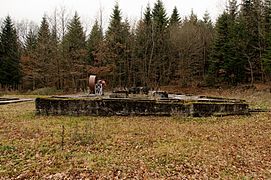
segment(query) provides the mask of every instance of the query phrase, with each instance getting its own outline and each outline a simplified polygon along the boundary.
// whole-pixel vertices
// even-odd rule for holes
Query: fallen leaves
[[[197,118],[162,117],[70,117],[64,116],[52,117],[34,116],[34,103],[29,103],[1,106],[0,115],[0,177],[18,179],[111,179],[124,179],[128,178],[141,179],[196,179],[219,178],[225,179],[248,178],[271,178],[271,114],[267,112],[249,116]],[[267,94],[257,97],[259,104],[263,101],[269,105],[266,99]],[[64,147],[61,151],[61,141],[64,135]],[[61,126],[66,127],[63,135]]]

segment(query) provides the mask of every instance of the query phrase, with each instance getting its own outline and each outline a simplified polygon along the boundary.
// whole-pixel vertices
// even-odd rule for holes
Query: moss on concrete
[[[73,115],[78,116],[82,115],[91,116],[103,116],[122,115],[126,116],[131,115],[153,115],[162,116],[160,115],[169,116],[173,115],[184,116],[209,116],[217,114],[232,115],[249,114],[249,109],[248,104],[239,102],[238,100],[235,104],[233,101],[227,102],[211,102],[213,101],[205,102],[176,100],[167,99],[169,100],[140,99],[128,98],[107,98],[95,97],[87,98],[89,97],[71,98],[56,98],[52,97],[46,98],[36,98],[36,110],[37,114],[42,115]]]

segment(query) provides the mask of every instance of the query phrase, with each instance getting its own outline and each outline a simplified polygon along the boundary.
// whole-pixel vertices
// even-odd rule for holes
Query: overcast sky
[[[110,15],[115,4],[116,0],[0,0],[0,18],[3,18],[9,15],[16,21],[27,20],[25,19],[40,23],[43,15],[46,14],[50,15],[53,14],[54,9],[64,7],[72,14],[77,11],[85,25],[89,25],[93,24],[94,20],[99,14],[99,9],[102,9],[103,14],[104,24],[108,24],[108,19]],[[171,14],[173,7],[177,6],[179,12],[182,17],[189,15],[193,8],[194,13],[198,15],[199,18],[201,18],[206,10],[207,10],[214,21],[217,17],[223,10],[225,6],[225,0],[162,0],[165,6],[168,14]],[[144,11],[149,2],[152,8],[153,4],[158,0],[117,0],[121,9],[123,17],[128,19],[133,22],[139,19],[141,14],[142,10]]]

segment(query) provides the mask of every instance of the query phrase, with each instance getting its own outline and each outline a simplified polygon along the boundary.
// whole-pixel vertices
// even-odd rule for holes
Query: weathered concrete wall
[[[216,115],[216,116],[231,115],[248,115],[249,113],[249,108],[248,104],[244,103],[225,103],[227,102],[219,103],[213,103],[207,102],[209,103],[193,103],[191,107],[191,111],[190,112],[191,116],[198,117]]]
[[[185,103],[182,101],[167,101],[145,100],[123,99],[69,99],[47,98],[36,98],[36,110],[37,114],[42,115],[73,115],[77,116],[82,115],[101,116],[124,115],[150,115],[169,116],[173,115],[182,116],[200,116],[223,115],[231,115],[248,114],[248,105],[244,103],[199,103],[197,102]]]

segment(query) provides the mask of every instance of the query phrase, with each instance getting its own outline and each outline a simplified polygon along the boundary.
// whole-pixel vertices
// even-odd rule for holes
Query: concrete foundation
[[[34,101],[34,99],[27,99],[13,98],[0,98],[0,105],[4,105],[8,104],[19,103],[23,102]]]
[[[196,117],[232,115],[245,115],[249,114],[249,106],[245,101],[232,99],[216,98],[197,96],[189,96],[172,94],[167,98],[163,99],[135,98],[120,98],[98,97],[82,97],[71,96],[44,98],[36,98],[36,113],[39,115],[62,115],[85,116],[112,116],[116,115],[127,116],[131,115],[138,116],[147,116],[151,115],[158,116],[191,116]]]

